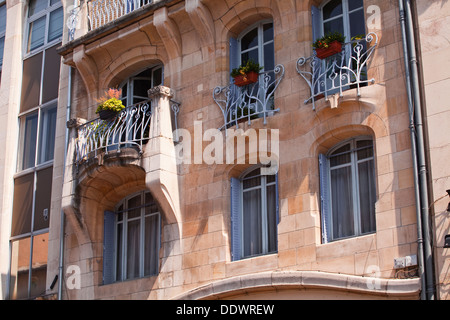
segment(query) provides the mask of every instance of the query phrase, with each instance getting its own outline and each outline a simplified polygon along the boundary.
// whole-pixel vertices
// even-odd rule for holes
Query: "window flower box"
[[[234,83],[235,85],[240,87],[254,83],[258,81],[258,78],[259,72],[263,67],[251,60],[248,60],[246,63],[232,70],[231,75],[234,79]]]

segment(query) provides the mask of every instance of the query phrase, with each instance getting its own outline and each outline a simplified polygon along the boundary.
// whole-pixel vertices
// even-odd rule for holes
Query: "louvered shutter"
[[[330,224],[331,214],[330,201],[329,178],[328,160],[326,156],[322,154],[319,155],[320,193],[321,212],[322,232],[322,239],[323,243],[328,243],[330,239]]]
[[[109,284],[114,282],[114,241],[115,233],[114,235],[115,225],[115,213],[110,211],[105,211],[104,216],[104,228],[103,251],[103,284]]]
[[[231,178],[231,252],[233,261],[240,260],[241,258],[241,236],[241,226],[242,222],[240,211],[241,204],[240,203],[241,195],[241,191],[240,180],[235,178]]]

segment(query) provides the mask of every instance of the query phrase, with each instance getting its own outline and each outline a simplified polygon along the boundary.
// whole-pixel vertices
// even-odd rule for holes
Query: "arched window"
[[[352,139],[336,146],[326,155],[319,155],[320,175],[321,201],[323,236],[324,242],[376,232],[375,220],[375,211],[376,193],[374,159],[373,143],[372,139],[365,137]]]
[[[136,75],[130,77],[121,85],[122,93],[122,101],[125,106],[129,106],[140,102],[148,100],[148,96],[147,91],[151,88],[163,84],[163,69],[162,65],[157,65],[159,66],[152,67],[145,70]]]
[[[238,37],[238,52],[237,63],[241,64],[245,63],[249,60],[259,63],[263,67],[263,71],[270,71],[274,69],[274,41],[273,22],[260,22],[260,23],[248,31],[245,32]]]
[[[232,208],[232,252],[233,260],[237,260],[254,256],[277,252],[277,235],[278,213],[278,196],[277,175],[262,175],[259,167],[245,174],[239,179],[231,178]]]
[[[315,26],[320,26],[320,30],[315,30],[315,39],[331,32],[339,32],[346,37],[346,42],[349,42],[353,37],[363,35],[366,33],[365,26],[364,9],[363,0],[332,0],[326,2],[319,8],[320,12],[320,15],[314,18],[321,21]],[[313,18],[314,16],[314,7],[313,9]]]
[[[158,274],[159,264],[160,232],[160,213],[157,205],[150,192],[143,191],[125,198],[116,207],[114,212],[105,211],[104,240],[104,261],[103,280],[104,284],[154,275]]]

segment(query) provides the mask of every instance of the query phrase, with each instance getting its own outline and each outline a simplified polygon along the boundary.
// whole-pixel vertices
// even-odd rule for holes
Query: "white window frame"
[[[247,170],[241,175],[240,182],[240,215],[241,223],[240,221],[241,231],[240,229],[241,237],[241,259],[251,258],[252,257],[276,253],[277,249],[271,253],[268,248],[269,242],[268,228],[267,195],[267,187],[271,186],[275,186],[277,189],[277,179],[275,174],[274,182],[267,182],[267,176],[261,174],[250,177],[246,176],[255,170],[260,169],[253,167],[251,169]],[[262,248],[262,252],[251,255],[244,255],[245,242],[244,231],[244,192],[253,191],[251,190],[261,189],[261,212],[258,213],[261,215],[261,222]],[[253,187],[244,189],[243,184],[245,180],[254,178],[256,177],[260,177],[261,181],[260,185]],[[275,230],[275,234],[277,234],[277,227]],[[275,201],[279,201],[276,198]]]
[[[237,39],[238,41],[238,61],[240,66],[243,62],[242,59],[242,55],[247,52],[249,52],[258,47],[258,56],[259,64],[263,67],[262,72],[266,71],[264,64],[264,46],[268,44],[272,43],[274,49],[274,37],[270,40],[264,43],[264,31],[263,26],[266,24],[272,24],[272,28],[274,28],[273,20],[262,20],[257,23],[246,29],[241,33]],[[256,46],[246,49],[242,51],[242,39],[250,32],[255,29],[257,29],[257,33],[258,43]],[[275,65],[275,61],[273,61],[274,67]]]
[[[3,42],[5,46],[6,32],[6,20],[5,22],[5,30],[1,32],[0,33],[0,39],[4,38],[3,39]],[[0,1],[0,7],[4,7],[5,9],[5,17],[6,19],[7,10],[6,1]],[[2,68],[3,62],[3,60],[0,64],[0,77],[1,75]],[[2,60],[4,59],[4,51],[2,54],[3,57]]]
[[[128,196],[120,201],[115,208],[114,237],[114,276],[115,282],[118,282],[154,276],[158,274],[159,270],[159,262],[155,274],[145,275],[144,272],[145,267],[144,260],[145,254],[146,252],[144,242],[145,244],[145,218],[152,216],[157,216],[158,231],[157,238],[157,247],[161,248],[161,215],[159,209],[157,212],[145,213],[145,208],[154,203],[145,203],[145,195],[151,193],[148,191],[142,191]],[[139,258],[139,276],[134,278],[127,279],[127,240],[128,222],[140,220]],[[128,219],[128,211],[133,208],[127,208],[128,200],[130,200],[138,195],[141,195],[141,204],[138,208],[141,210],[139,217],[132,218]],[[120,245],[118,242],[118,231],[119,225],[122,225],[122,240]],[[156,259],[159,261],[159,252],[152,252],[147,248],[149,254],[156,255]],[[121,265],[121,275],[118,274],[117,265],[119,262]],[[119,245],[121,246],[122,257],[120,258],[118,254]],[[119,213],[123,214],[122,221],[119,221]],[[121,205],[123,205],[122,211],[118,211]]]
[[[342,142],[333,147],[327,154],[327,160],[328,164],[327,169],[327,179],[329,194],[329,205],[330,211],[328,224],[329,222],[330,241],[334,241],[361,236],[367,234],[371,234],[376,232],[376,227],[375,230],[363,233],[361,230],[361,221],[360,198],[359,189],[358,168],[358,164],[361,163],[371,161],[373,162],[373,171],[372,173],[374,178],[376,177],[375,166],[375,151],[373,138],[369,136],[361,136],[349,139]],[[331,171],[336,169],[351,166],[352,196],[354,230],[354,234],[352,235],[337,238],[334,234],[334,230],[332,222],[335,214],[332,209],[332,194]],[[342,165],[331,167],[330,158],[334,151],[350,143],[350,156],[351,160],[349,165],[348,163]],[[361,160],[357,160],[357,142],[363,140],[372,140],[372,157],[368,157]],[[375,194],[377,191],[375,182],[374,188]]]
[[[322,37],[324,34],[324,25],[326,22],[331,21],[337,18],[342,16],[343,19],[344,35],[347,43],[351,40],[350,29],[350,14],[357,11],[362,9],[364,12],[364,6],[362,7],[356,8],[358,9],[349,10],[348,0],[341,0],[342,6],[342,14],[331,18],[326,20],[323,17],[323,10],[326,5],[333,0],[328,0],[321,4],[319,8],[320,9],[321,17],[321,33]]]
[[[46,49],[62,41],[62,33],[60,37],[59,37],[49,42],[48,40],[48,36],[50,20],[50,14],[54,11],[62,7],[62,1],[57,1],[52,5],[50,5],[51,0],[47,0],[49,5],[44,9],[39,12],[34,14],[30,16],[27,15],[25,30],[26,30],[25,36],[23,40],[24,45],[23,46],[23,55],[25,59]],[[31,31],[30,26],[32,22],[36,21],[45,16],[45,18],[44,43],[40,46],[32,50],[29,50],[29,46],[30,32]],[[30,2],[28,1],[28,7]]]
[[[134,96],[134,80],[149,80],[149,85],[148,89],[155,87],[154,79],[154,75],[157,70],[161,70],[161,85],[165,84],[164,83],[164,69],[162,64],[159,64],[152,67],[142,70],[130,77],[125,80],[119,87],[123,89],[124,86],[127,86],[127,96],[122,98],[126,100],[126,106],[130,106],[135,104],[138,102],[134,102],[134,98],[138,98],[148,100],[148,95],[147,97],[139,96]],[[151,77],[138,77],[139,74],[148,69],[151,69]]]

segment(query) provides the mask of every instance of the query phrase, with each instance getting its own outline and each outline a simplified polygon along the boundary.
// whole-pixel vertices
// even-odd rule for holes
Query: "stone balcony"
[[[152,115],[155,111],[152,107],[154,104],[151,99],[129,106],[124,109],[111,119],[103,120],[99,118],[84,123],[77,128],[77,137],[75,141],[75,163],[79,165],[88,160],[113,153],[119,154],[122,149],[129,148],[137,150],[139,154],[143,154],[143,149],[150,139],[150,131]],[[170,104],[176,123],[176,119],[180,104],[170,99]]]

